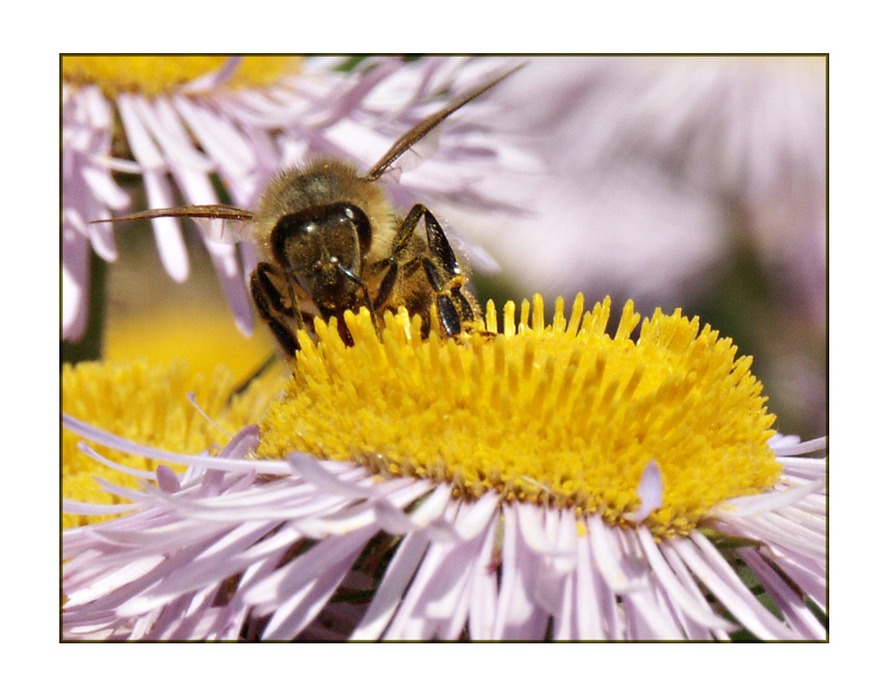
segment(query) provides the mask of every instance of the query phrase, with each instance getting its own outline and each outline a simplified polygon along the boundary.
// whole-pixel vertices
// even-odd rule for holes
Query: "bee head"
[[[360,277],[362,255],[371,245],[372,232],[369,220],[361,208],[347,202],[338,202],[331,204],[314,206],[284,215],[275,224],[270,239],[273,256],[282,270],[290,274],[321,310],[332,312],[351,303],[359,289],[354,280]]]

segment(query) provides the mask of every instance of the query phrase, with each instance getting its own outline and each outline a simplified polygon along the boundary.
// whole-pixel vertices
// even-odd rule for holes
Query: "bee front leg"
[[[304,320],[296,300],[290,295],[287,303],[272,278],[277,275],[273,266],[265,262],[260,262],[252,274],[250,282],[250,291],[259,314],[272,331],[278,343],[288,358],[292,359],[300,347],[295,334],[297,330],[304,328]]]
[[[386,303],[390,297],[399,276],[399,265],[396,259],[392,256],[382,261],[379,267],[384,268],[386,267],[386,271],[379,286],[377,295],[374,302],[375,308],[382,308]]]

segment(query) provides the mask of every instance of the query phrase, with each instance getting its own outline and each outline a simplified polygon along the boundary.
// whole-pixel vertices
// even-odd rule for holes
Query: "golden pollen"
[[[227,56],[62,56],[62,72],[64,80],[73,83],[98,84],[104,93],[112,96],[122,92],[136,93],[150,96],[169,92],[195,79],[224,67],[231,57]],[[231,88],[262,87],[274,83],[284,75],[297,72],[302,58],[289,56],[252,56],[242,58],[226,85]]]
[[[632,526],[630,515],[641,509],[637,486],[652,459],[660,468],[663,484],[662,504],[642,522],[660,537],[691,531],[712,507],[731,498],[759,493],[777,484],[781,469],[768,445],[775,416],[767,412],[760,382],[750,373],[751,357],[737,357],[733,342],[677,310],[669,316],[659,310],[642,324],[636,341],[630,337],[641,319],[628,301],[613,335],[606,332],[611,308],[608,298],[585,314],[580,294],[568,317],[559,298],[551,325],[545,325],[542,297],[521,305],[518,321],[514,303],[505,304],[501,331],[494,305],[489,303],[483,330],[443,339],[434,331],[422,340],[419,318],[388,314],[379,338],[367,310],[344,316],[354,344],[346,347],[333,323],[316,323],[317,342],[303,332],[286,394],[272,405],[262,422],[261,457],[280,457],[293,450],[366,465],[380,476],[405,475],[451,484],[454,495],[472,500],[493,489],[506,498],[601,515],[614,525]]]

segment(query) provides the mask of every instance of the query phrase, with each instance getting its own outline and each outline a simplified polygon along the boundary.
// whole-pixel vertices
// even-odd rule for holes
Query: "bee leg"
[[[286,304],[271,276],[274,272],[273,266],[264,262],[260,262],[251,276],[250,285],[250,291],[259,314],[271,329],[278,343],[290,360],[300,348],[295,334],[295,330],[304,328],[304,320],[296,303]],[[290,292],[289,299],[294,299]]]
[[[439,223],[430,211],[425,210],[424,215],[426,233],[431,256],[443,269],[451,279],[460,275],[461,271],[456,257]]]
[[[441,226],[433,214],[423,205],[419,203],[414,205],[401,225],[393,244],[391,258],[394,259],[407,247],[419,220],[423,215],[430,256],[441,269],[442,275],[448,279],[458,278],[459,284],[464,282],[460,279],[461,271],[457,258]],[[432,277],[431,284],[435,281]]]
[[[448,336],[454,336],[460,334],[462,330],[461,318],[452,300],[449,296],[439,295],[436,300],[438,313],[441,325]]]
[[[376,307],[381,307],[387,302],[392,292],[399,274],[399,265],[395,257],[391,257],[381,262],[387,269],[382,280],[376,297],[374,303]]]
[[[423,257],[422,262],[425,273],[436,295],[436,304],[440,322],[448,337],[460,334],[463,329],[462,322],[467,321],[473,321],[475,317],[472,306],[461,290],[462,280],[459,275],[451,276],[440,266],[438,262],[429,257]]]
[[[417,202],[411,209],[401,224],[396,236],[393,240],[391,258],[395,257],[405,249],[413,235],[419,221],[424,214],[428,212],[427,207]]]
[[[405,249],[419,221],[423,216],[425,227],[429,254],[421,259],[425,273],[436,295],[436,307],[443,330],[450,336],[458,335],[463,330],[463,322],[475,320],[476,303],[462,288],[465,283],[457,258],[441,226],[433,214],[421,203],[414,205],[405,219],[394,241],[392,259]]]

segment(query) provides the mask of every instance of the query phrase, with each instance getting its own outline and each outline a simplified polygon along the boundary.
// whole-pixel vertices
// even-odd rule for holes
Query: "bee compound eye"
[[[356,229],[361,250],[365,251],[370,247],[372,239],[371,223],[363,210],[353,205],[344,205],[344,215],[352,222]]]

